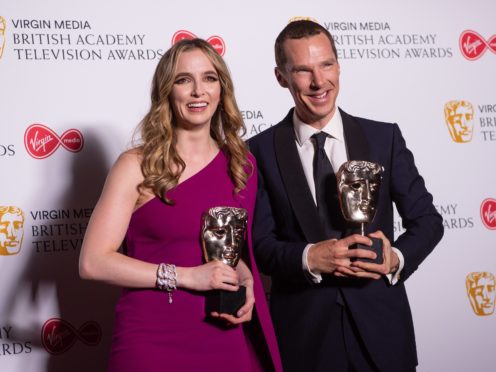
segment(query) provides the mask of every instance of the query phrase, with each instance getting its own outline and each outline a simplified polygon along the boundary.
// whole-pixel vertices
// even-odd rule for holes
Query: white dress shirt
[[[321,130],[316,129],[300,120],[297,115],[295,110],[293,113],[293,121],[298,153],[302,164],[303,170],[311,192],[314,201],[317,206],[316,198],[314,177],[313,176],[313,163],[315,148],[311,138],[312,135],[319,132],[324,132],[328,134],[324,146],[324,150],[330,161],[334,172],[337,172],[342,164],[348,160],[346,146],[344,136],[342,118],[338,109],[330,120]],[[315,283],[320,283],[322,278],[320,273],[310,271],[308,267],[308,252],[314,244],[308,244],[303,252],[302,261],[303,268],[310,276]],[[401,252],[397,249],[393,247],[394,252],[397,254],[400,262],[398,270],[393,274],[388,274],[387,277],[390,283],[394,285],[398,282],[400,273],[404,266],[404,258]]]

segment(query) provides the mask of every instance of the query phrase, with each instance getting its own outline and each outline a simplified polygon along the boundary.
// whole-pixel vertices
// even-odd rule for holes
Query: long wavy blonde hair
[[[168,204],[174,203],[165,196],[167,192],[178,184],[179,179],[185,168],[185,163],[176,150],[177,139],[176,128],[177,122],[171,106],[170,97],[175,79],[177,65],[179,57],[184,52],[198,49],[206,55],[213,65],[218,75],[221,88],[221,100],[211,120],[210,135],[224,152],[228,160],[229,175],[235,187],[233,192],[237,193],[245,188],[249,174],[253,168],[247,158],[248,148],[244,141],[240,138],[246,131],[242,117],[237,105],[234,94],[234,86],[227,67],[223,59],[209,43],[201,39],[182,40],[175,44],[162,56],[154,73],[151,94],[151,107],[137,128],[140,134],[138,149],[142,155],[141,168],[144,178],[139,188],[151,189],[155,195]]]

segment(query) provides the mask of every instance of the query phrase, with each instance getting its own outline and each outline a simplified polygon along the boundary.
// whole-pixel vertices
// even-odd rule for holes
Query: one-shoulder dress
[[[206,167],[168,192],[167,196],[174,201],[173,205],[166,204],[158,198],[152,199],[133,213],[124,242],[125,253],[130,257],[157,264],[164,262],[186,267],[198,266],[204,263],[200,240],[201,216],[204,211],[215,206],[244,207],[248,212],[248,265],[253,272],[256,304],[253,313],[253,320],[243,325],[226,327],[207,320],[205,309],[205,293],[179,289],[173,293],[173,302],[169,304],[167,293],[156,289],[124,289],[117,304],[111,351],[109,361],[109,372],[200,371],[261,371],[282,370],[276,341],[262,285],[251,248],[251,226],[257,187],[257,172],[254,158],[250,155],[249,160],[254,166],[246,188],[237,194],[233,193],[234,187],[228,173],[228,160],[222,149]]]

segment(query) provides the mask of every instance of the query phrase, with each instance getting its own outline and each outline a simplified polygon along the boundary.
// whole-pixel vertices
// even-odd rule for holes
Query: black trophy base
[[[206,313],[209,314],[212,312],[224,313],[226,314],[235,315],[238,310],[245,304],[246,300],[246,287],[240,285],[238,291],[234,292],[222,290],[213,290],[208,292],[206,296]]]
[[[351,247],[352,248],[358,248],[368,250],[375,252],[377,256],[375,259],[361,258],[355,258],[354,261],[359,261],[372,263],[381,264],[383,263],[383,250],[382,239],[377,238],[369,237],[372,241],[373,244],[371,246],[360,244],[356,244]]]

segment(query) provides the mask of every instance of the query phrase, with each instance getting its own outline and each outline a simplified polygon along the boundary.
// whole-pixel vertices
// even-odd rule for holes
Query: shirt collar
[[[344,143],[343,124],[339,109],[336,108],[335,112],[333,116],[329,122],[320,130],[318,130],[300,120],[296,113],[296,110],[294,110],[293,115],[293,122],[296,139],[300,147],[314,134],[320,132],[324,132],[337,140]]]

